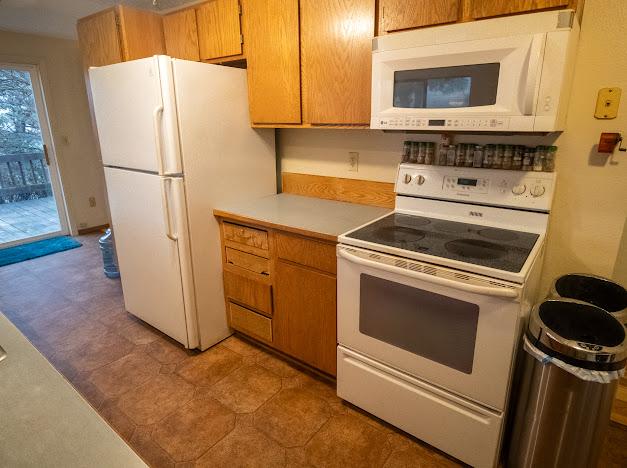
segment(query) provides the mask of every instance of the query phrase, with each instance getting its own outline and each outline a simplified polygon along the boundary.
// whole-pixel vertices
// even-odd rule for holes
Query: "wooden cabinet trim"
[[[381,207],[393,209],[395,197],[394,187],[393,183],[312,175],[282,172],[282,186],[283,192],[312,197],[347,202]]]

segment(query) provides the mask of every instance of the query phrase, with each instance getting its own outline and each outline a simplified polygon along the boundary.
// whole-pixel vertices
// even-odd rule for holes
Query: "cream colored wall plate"
[[[598,119],[613,119],[617,117],[622,92],[621,88],[615,87],[603,88],[599,90],[597,100],[594,117]]]

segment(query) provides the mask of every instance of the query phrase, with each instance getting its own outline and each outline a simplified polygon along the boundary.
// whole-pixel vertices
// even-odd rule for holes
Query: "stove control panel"
[[[429,166],[413,164],[400,164],[396,187],[396,193],[400,195],[447,200],[544,211],[549,211],[552,203],[555,173],[498,170],[440,166]]]

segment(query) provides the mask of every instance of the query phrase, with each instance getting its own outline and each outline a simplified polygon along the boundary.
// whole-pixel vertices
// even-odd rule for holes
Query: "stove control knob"
[[[512,193],[515,195],[522,195],[524,192],[525,194],[526,188],[527,188],[525,184],[521,184],[523,185],[517,185],[512,188]]]
[[[426,180],[424,176],[420,175],[419,175],[416,182],[418,185],[422,185],[424,184]]]
[[[538,197],[543,196],[546,190],[544,186],[542,185],[536,185],[531,188],[530,192],[533,197]]]
[[[412,178],[413,177],[409,174],[405,174],[404,178],[404,182],[405,184],[409,184],[411,182]]]

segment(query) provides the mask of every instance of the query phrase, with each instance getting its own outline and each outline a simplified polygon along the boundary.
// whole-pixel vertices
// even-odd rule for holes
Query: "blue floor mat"
[[[83,244],[68,236],[59,236],[16,246],[0,249],[0,267],[48,255],[79,247]]]

